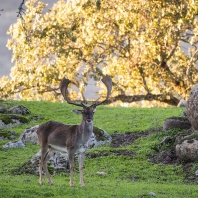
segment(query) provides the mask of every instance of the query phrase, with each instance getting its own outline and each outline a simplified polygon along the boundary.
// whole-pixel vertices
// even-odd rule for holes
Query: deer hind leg
[[[41,154],[39,162],[39,183],[42,184],[43,184],[43,176],[42,172],[43,168],[43,159],[46,154],[47,154],[47,150],[49,149],[41,149],[40,153],[41,151]]]
[[[41,150],[41,158],[39,168],[39,173],[40,177],[39,182],[41,184],[43,184],[42,177],[42,168],[43,168],[47,178],[49,184],[53,184],[53,182],[51,181],[49,172],[47,167],[47,163],[49,159],[50,155],[50,149],[46,148],[42,149]]]
[[[74,166],[74,153],[68,150],[68,156],[70,167],[70,186],[74,186],[73,178]]]
[[[83,175],[83,165],[84,157],[84,153],[83,153],[79,155],[78,158],[79,167],[80,177],[80,185],[83,186],[84,186]]]

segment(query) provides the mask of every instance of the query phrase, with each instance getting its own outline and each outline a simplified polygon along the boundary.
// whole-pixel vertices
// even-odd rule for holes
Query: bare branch
[[[19,11],[15,13],[19,13],[17,15],[17,17],[19,17],[23,19],[22,14],[25,14],[25,9],[23,8],[24,2],[26,0],[22,0],[22,2],[19,7],[18,9]]]
[[[123,95],[119,95],[111,98],[103,104],[110,104],[110,103],[118,101],[125,102],[129,103],[136,102],[144,100],[151,101],[156,100],[160,102],[175,106],[179,103],[179,99],[170,94],[149,94],[145,95],[135,95],[131,96]]]

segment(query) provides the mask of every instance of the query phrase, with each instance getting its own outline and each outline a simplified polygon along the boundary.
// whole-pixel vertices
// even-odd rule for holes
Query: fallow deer
[[[106,99],[100,102],[96,102],[89,106],[87,106],[81,102],[80,104],[69,101],[67,94],[68,94],[67,87],[68,89],[68,85],[71,81],[67,79],[63,78],[60,84],[60,89],[62,94],[64,98],[67,102],[69,104],[75,105],[84,108],[81,110],[73,110],[74,113],[78,114],[82,114],[82,120],[80,125],[67,125],[54,121],[49,121],[39,126],[37,133],[41,149],[41,157],[39,165],[39,176],[40,174],[39,183],[41,184],[43,183],[42,176],[42,167],[44,170],[49,184],[53,184],[49,174],[47,166],[47,162],[50,156],[50,153],[56,151],[62,152],[67,154],[70,166],[70,186],[74,185],[73,179],[74,163],[74,157],[77,153],[78,157],[80,176],[80,185],[84,187],[83,174],[83,163],[85,152],[87,148],[87,144],[93,132],[93,119],[95,110],[97,106],[102,104],[108,99],[111,92],[112,86],[112,82],[110,76],[105,76],[102,80],[106,87],[107,91]]]

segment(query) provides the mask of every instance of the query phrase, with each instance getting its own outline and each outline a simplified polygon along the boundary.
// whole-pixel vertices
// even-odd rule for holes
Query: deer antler
[[[97,106],[102,104],[107,100],[108,100],[109,97],[111,93],[112,87],[112,81],[111,77],[107,75],[108,76],[104,76],[102,80],[102,81],[105,85],[107,89],[107,95],[105,99],[106,100],[100,101],[102,102],[95,103],[92,105],[90,106]]]
[[[105,76],[104,78],[103,76],[102,82],[106,85],[107,89],[107,95],[105,100],[109,100],[108,99],[111,93],[112,87],[112,80],[110,76]]]
[[[60,87],[61,93],[66,101],[70,104],[72,104],[76,106],[85,107],[85,106],[81,101],[81,104],[76,103],[69,101],[69,100],[67,96],[68,91],[67,90],[68,86],[71,81],[69,79],[63,78],[61,82],[60,83]]]
[[[67,90],[68,86],[71,81],[69,79],[63,78],[60,84],[60,89],[63,96],[66,101],[70,104],[71,104],[82,107],[86,107],[82,102],[79,104],[69,101],[68,97],[67,96],[68,92]],[[102,102],[95,103],[91,105],[91,107],[93,106],[97,107],[96,106],[100,105],[106,101],[107,100],[108,100],[109,97],[111,93],[112,87],[112,81],[110,76],[104,76],[102,80],[102,81],[105,85],[107,89],[107,94],[106,99],[102,101]]]

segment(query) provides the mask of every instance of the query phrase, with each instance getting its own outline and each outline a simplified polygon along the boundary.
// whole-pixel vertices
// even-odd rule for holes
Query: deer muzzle
[[[86,119],[87,124],[88,123],[92,123],[92,119]]]

